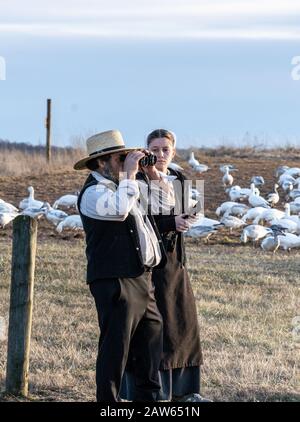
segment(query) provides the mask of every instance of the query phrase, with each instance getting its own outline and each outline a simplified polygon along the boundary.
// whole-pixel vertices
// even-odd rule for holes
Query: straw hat
[[[87,139],[86,143],[88,155],[84,158],[75,163],[74,168],[76,170],[82,170],[86,168],[86,163],[91,160],[98,157],[117,152],[133,151],[142,148],[131,148],[125,147],[124,141],[121,133],[117,130],[110,130],[100,133],[96,134],[91,137]]]

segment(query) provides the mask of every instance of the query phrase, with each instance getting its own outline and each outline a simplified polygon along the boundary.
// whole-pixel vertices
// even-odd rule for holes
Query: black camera
[[[145,156],[144,157],[140,159],[139,163],[142,167],[153,166],[155,165],[157,161],[157,157],[153,154],[149,152],[145,152]],[[120,156],[120,161],[123,162],[125,161],[127,154],[124,154]]]
[[[157,156],[149,152],[146,152],[144,157],[140,159],[139,163],[142,167],[153,166],[156,164],[157,160]]]

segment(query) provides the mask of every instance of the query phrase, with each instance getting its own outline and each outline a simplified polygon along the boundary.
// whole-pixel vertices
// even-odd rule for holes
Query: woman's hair
[[[174,133],[165,129],[157,129],[153,131],[147,136],[147,146],[148,148],[151,143],[151,141],[157,138],[166,138],[170,140],[172,144],[172,145],[175,149],[176,143],[176,141]]]
[[[111,156],[112,155],[108,154],[103,156],[97,157],[95,158],[90,160],[86,163],[86,167],[91,171],[94,171],[98,169],[99,168],[98,159],[102,159],[101,160],[106,162],[109,161],[109,160]]]

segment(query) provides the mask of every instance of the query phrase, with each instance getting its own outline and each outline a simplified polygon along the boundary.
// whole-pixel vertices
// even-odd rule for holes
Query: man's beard
[[[118,175],[115,174],[112,170],[111,166],[109,162],[106,162],[104,168],[103,172],[103,176],[108,179],[113,181],[114,183],[118,183],[119,181]]]

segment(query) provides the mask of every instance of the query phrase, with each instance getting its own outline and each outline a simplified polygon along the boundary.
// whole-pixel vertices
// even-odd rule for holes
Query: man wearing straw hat
[[[162,320],[156,305],[151,278],[151,268],[164,263],[165,253],[153,219],[150,215],[143,215],[139,205],[139,188],[135,177],[140,167],[140,159],[146,155],[141,148],[126,148],[120,131],[112,130],[97,134],[87,139],[87,156],[76,163],[73,169],[80,170],[87,168],[91,171],[80,193],[78,200],[78,209],[81,216],[86,236],[87,281],[95,301],[101,334],[100,336],[96,369],[97,401],[120,402],[118,395],[122,378],[128,358],[129,350],[134,350],[134,364],[137,387],[135,401],[155,401],[160,387],[158,373],[162,350]]]

